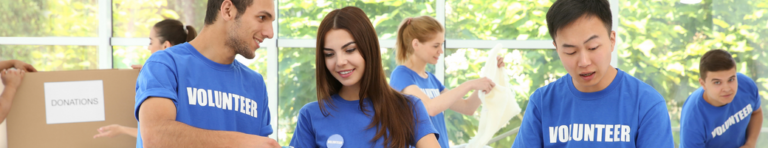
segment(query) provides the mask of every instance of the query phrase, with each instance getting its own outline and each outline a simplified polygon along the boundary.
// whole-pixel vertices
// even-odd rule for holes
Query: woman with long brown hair
[[[356,7],[347,7],[330,12],[319,25],[317,40],[316,61],[317,91],[318,101],[307,104],[301,109],[295,131],[290,146],[303,148],[310,147],[381,147],[398,148],[415,146],[419,148],[428,147],[440,147],[437,141],[438,136],[421,101],[413,96],[406,96],[397,92],[388,85],[382,66],[378,37],[370,20],[362,10]]]

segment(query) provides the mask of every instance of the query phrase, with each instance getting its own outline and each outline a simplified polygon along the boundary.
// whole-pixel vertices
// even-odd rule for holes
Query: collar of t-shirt
[[[567,78],[565,79],[568,86],[569,90],[573,96],[574,96],[578,99],[585,100],[595,100],[599,99],[604,98],[609,95],[617,93],[617,90],[619,86],[623,80],[625,73],[619,69],[617,68],[616,67],[617,73],[615,77],[608,87],[600,91],[594,92],[582,92],[575,88],[572,76],[569,74]]]
[[[427,77],[426,78],[422,77],[421,76],[421,75],[411,69],[404,65],[398,65],[403,67],[402,68],[407,70],[410,73],[414,74],[414,76],[423,80],[428,80],[430,76],[429,75],[430,75],[429,72],[425,72],[427,75]]]
[[[346,100],[339,95],[337,94],[333,94],[335,95],[332,95],[333,102],[336,103],[333,105],[351,106],[359,107],[359,100],[355,100],[349,101],[351,100]],[[370,99],[363,99],[367,101],[363,104],[367,107],[370,107]]]
[[[232,63],[228,64],[223,64],[215,62],[209,59],[200,53],[195,47],[188,43],[184,43],[186,44],[180,45],[186,47],[186,52],[188,52],[198,59],[206,65],[210,67],[218,70],[229,71],[233,70],[237,61],[238,60],[234,60]]]

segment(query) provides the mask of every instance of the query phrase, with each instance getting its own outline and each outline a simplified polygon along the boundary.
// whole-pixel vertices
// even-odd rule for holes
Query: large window
[[[186,25],[190,25],[194,27],[199,31],[202,29],[206,10],[207,1],[201,0],[158,0],[150,1],[128,0],[112,0],[113,16],[113,37],[148,37],[151,29],[154,24],[166,18],[175,19],[179,20]]]
[[[550,40],[551,38],[548,33],[545,18],[547,11],[555,0],[507,0],[503,1],[491,0],[446,0],[446,38],[453,39],[507,40]]]
[[[277,19],[274,23],[275,38],[265,40],[253,60],[237,56],[237,60],[263,75],[267,83],[272,123],[275,132],[270,136],[283,145],[290,143],[297,120],[298,112],[306,103],[317,101],[315,81],[315,43],[318,25],[329,11],[347,6],[357,6],[364,10],[373,23],[380,41],[383,67],[387,76],[397,65],[394,59],[396,31],[404,18],[427,15],[434,17],[446,27],[445,52],[438,64],[426,67],[450,90],[469,80],[476,79],[489,49],[500,42],[506,50],[503,54],[516,93],[515,100],[525,110],[530,95],[538,88],[552,82],[566,74],[554,47],[546,25],[546,12],[555,0],[296,0],[276,0]],[[671,118],[675,141],[679,143],[679,123],[681,107],[688,95],[698,87],[698,60],[709,49],[724,49],[733,53],[738,63],[738,70],[756,81],[763,99],[763,109],[768,107],[768,41],[768,1],[724,0],[609,0],[613,7],[614,28],[618,38],[613,65],[654,87],[666,100]],[[149,33],[155,23],[167,18],[180,20],[186,25],[192,25],[198,31],[202,30],[207,0],[160,0],[146,1],[124,0],[0,0],[0,60],[17,59],[30,63],[41,71],[100,69],[126,69],[133,65],[142,65],[151,55],[147,49]],[[475,135],[478,126],[479,110],[471,117],[450,110],[445,113],[451,146],[464,144]],[[488,145],[494,147],[508,147],[512,144],[524,112],[511,119],[507,126],[496,133],[497,138]],[[758,147],[768,147],[768,116],[758,143]]]
[[[420,16],[424,15],[435,16],[435,0],[319,0],[315,1],[297,0],[279,0],[279,34],[280,38],[293,39],[315,39],[319,25],[326,14],[334,10],[348,6],[355,6],[364,10],[370,19],[376,29],[378,36],[383,39],[394,39],[398,28],[401,21],[408,17]]]
[[[97,24],[98,20],[97,16],[99,12],[95,2],[98,0],[68,0],[64,1],[54,0],[4,0],[0,2],[0,20],[4,21],[0,25],[0,37],[30,37],[51,36],[74,37],[96,37],[98,28]]]
[[[132,65],[143,65],[148,58],[151,54],[147,46],[113,46],[113,68],[122,69],[130,69]]]
[[[0,61],[14,59],[24,61],[35,67],[38,71],[51,71],[74,70],[98,69],[100,63],[98,61],[98,52],[96,46],[59,46],[27,45],[0,45]]]

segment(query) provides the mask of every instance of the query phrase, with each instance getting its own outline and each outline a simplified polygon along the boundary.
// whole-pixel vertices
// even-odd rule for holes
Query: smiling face
[[[272,22],[274,21],[274,15],[275,13],[273,0],[254,0],[253,4],[247,7],[245,12],[242,14],[236,14],[235,20],[235,21],[229,24],[225,44],[235,50],[235,53],[239,54],[246,58],[251,59],[255,58],[255,50],[260,48],[260,43],[264,41],[267,38],[272,38],[273,34]],[[236,13],[236,11],[231,12]]]
[[[426,63],[433,64],[437,64],[440,56],[443,52],[442,48],[445,40],[444,37],[444,32],[435,33],[431,40],[423,41],[419,41],[418,39],[414,38],[412,42],[412,46],[414,49],[414,55],[418,59],[422,60]]]
[[[333,77],[337,79],[343,86],[355,86],[359,85],[365,69],[365,61],[360,52],[351,34],[346,29],[332,29],[326,33],[323,51],[324,54],[326,67]]]
[[[610,65],[611,53],[613,51],[615,42],[615,32],[612,31],[609,33],[604,24],[598,17],[584,15],[565,27],[558,30],[554,42],[559,56],[563,65],[572,78],[574,85],[579,91],[586,92],[592,92],[599,91],[607,87],[612,81],[615,75],[616,70]]]
[[[699,81],[705,91],[704,96],[705,101],[706,101],[714,106],[722,106],[729,103],[733,101],[738,89],[738,80],[736,74],[736,67],[728,70],[716,71],[709,71],[707,72],[705,80],[700,79]]]

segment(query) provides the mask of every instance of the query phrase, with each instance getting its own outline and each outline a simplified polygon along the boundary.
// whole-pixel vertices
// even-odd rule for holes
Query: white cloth
[[[487,94],[480,92],[478,94],[483,106],[480,113],[480,117],[479,126],[476,135],[470,140],[466,146],[468,148],[483,148],[491,140],[496,132],[507,124],[510,119],[521,112],[521,109],[515,99],[515,94],[512,90],[512,86],[509,82],[508,76],[506,72],[506,68],[497,68],[497,55],[502,51],[501,44],[497,44],[489,53],[488,58],[484,66],[481,70],[480,76],[489,78],[497,85],[489,92]]]

